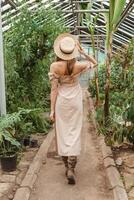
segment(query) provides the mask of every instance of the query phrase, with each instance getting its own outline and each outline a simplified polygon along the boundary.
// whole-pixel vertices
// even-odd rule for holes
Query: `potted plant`
[[[13,113],[11,114],[7,114],[6,116],[2,117],[0,117],[0,157],[2,169],[5,171],[13,171],[16,169],[17,161],[17,154],[20,149],[21,146],[19,142],[17,141],[15,133],[15,124],[21,121],[20,114],[21,113]]]
[[[39,109],[26,109],[20,108],[19,111],[21,117],[21,121],[17,122],[15,126],[16,131],[16,135],[17,139],[21,142],[23,146],[29,146],[31,141],[31,134],[36,132],[33,122],[34,121],[31,117],[32,114],[35,113],[35,118],[37,118],[36,116],[39,111]]]
[[[16,170],[17,162],[17,154],[21,146],[19,142],[18,142],[14,136],[14,131],[12,130],[2,129],[4,130],[0,130],[0,154],[1,166],[3,171],[8,171],[8,172]]]
[[[33,148],[37,148],[38,146],[38,140],[36,139],[31,139],[30,142],[30,147]]]
[[[16,129],[16,135],[18,139],[22,144],[24,146],[28,146],[30,145],[31,135],[32,131],[33,133],[34,128],[32,122],[26,122],[23,118],[21,122],[17,124]]]
[[[21,118],[21,121],[15,124],[17,125],[15,126],[16,132],[16,136],[19,141],[25,146],[36,147],[38,146],[38,141],[34,139],[32,139],[31,134],[37,133],[38,132],[43,133],[47,133],[50,127],[51,127],[50,123],[48,119],[43,117],[41,114],[42,110],[40,109],[24,109],[23,108],[19,109],[19,110]]]

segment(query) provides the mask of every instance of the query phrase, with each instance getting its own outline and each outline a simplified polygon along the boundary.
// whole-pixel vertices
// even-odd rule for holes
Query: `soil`
[[[93,121],[88,120],[88,116],[89,104],[85,91],[83,91],[84,99],[84,115],[83,119],[82,138],[82,150],[81,154],[78,159],[78,163],[75,171],[76,175],[76,185],[71,186],[67,184],[67,181],[65,175],[65,169],[60,157],[55,156],[55,141],[53,141],[49,150],[46,165],[43,165],[40,171],[38,178],[31,194],[30,200],[88,200],[114,200],[113,196],[110,184],[109,184],[104,165],[103,164],[103,160],[98,138],[94,130]]]

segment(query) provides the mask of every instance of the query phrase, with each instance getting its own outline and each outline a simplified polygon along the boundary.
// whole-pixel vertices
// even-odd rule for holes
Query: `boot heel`
[[[68,184],[75,185],[76,182],[74,176],[70,176],[66,178],[68,178]]]
[[[68,184],[70,184],[74,185],[76,183],[75,178],[74,171],[70,170],[69,169],[67,174]]]

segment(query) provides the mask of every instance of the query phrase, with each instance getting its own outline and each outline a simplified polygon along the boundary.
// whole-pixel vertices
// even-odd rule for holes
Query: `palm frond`
[[[93,22],[93,19],[91,14],[89,13],[85,13],[86,22],[89,24]],[[92,3],[88,3],[87,6],[86,10],[91,10],[92,6]]]
[[[123,11],[124,7],[126,3],[126,0],[116,0],[115,2],[114,13],[112,21],[112,24],[115,25],[117,24],[120,18]]]
[[[108,48],[110,41],[109,42],[110,29],[110,14],[108,13],[103,13],[104,19],[105,19],[106,27],[106,45]]]

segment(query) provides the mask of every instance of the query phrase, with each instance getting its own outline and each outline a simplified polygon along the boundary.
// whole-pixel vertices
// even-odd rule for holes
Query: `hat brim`
[[[54,43],[54,51],[56,55],[60,58],[64,60],[70,60],[77,57],[79,55],[78,50],[76,44],[74,50],[71,54],[70,52],[70,54],[64,53],[60,50],[60,43],[61,39],[63,39],[65,37],[70,37],[75,41],[75,45],[77,40],[78,39],[74,38],[76,37],[68,33],[62,33],[64,34],[60,34],[56,39]]]

